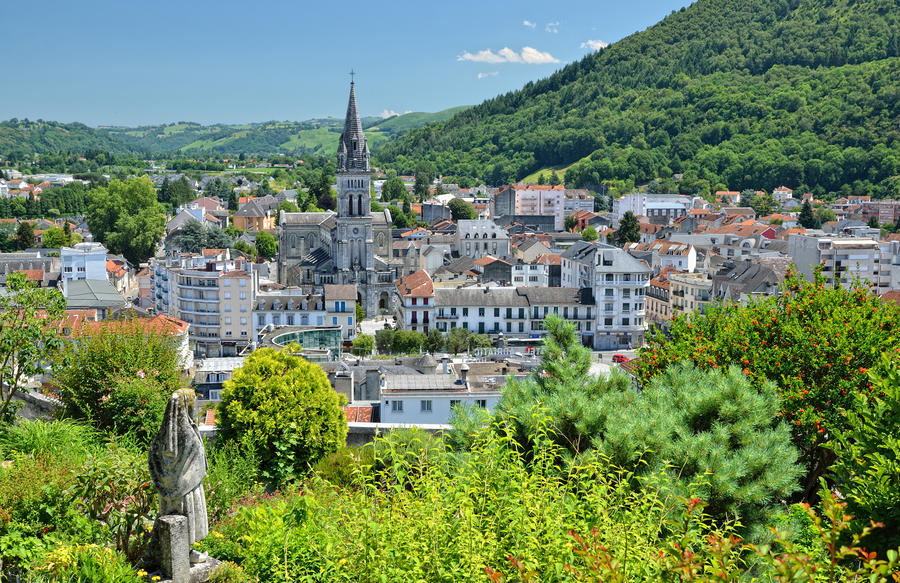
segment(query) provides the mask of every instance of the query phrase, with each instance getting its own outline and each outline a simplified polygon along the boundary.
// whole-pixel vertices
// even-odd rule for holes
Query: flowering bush
[[[856,395],[869,395],[874,390],[867,371],[880,365],[882,351],[900,358],[900,308],[869,293],[865,285],[860,283],[851,289],[826,287],[824,278],[818,271],[813,282],[805,281],[791,270],[785,281],[780,295],[750,302],[746,305],[726,304],[714,306],[703,315],[681,316],[673,320],[668,335],[654,334],[642,352],[636,375],[645,383],[674,363],[686,360],[712,370],[735,365],[757,386],[768,380],[776,384],[780,401],[779,417],[791,424],[796,444],[804,451],[811,470],[806,490],[810,495],[818,488],[817,478],[831,459],[818,447],[846,423],[842,411],[859,406]]]

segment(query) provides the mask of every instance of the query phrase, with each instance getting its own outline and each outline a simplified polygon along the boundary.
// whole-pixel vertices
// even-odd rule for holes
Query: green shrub
[[[113,439],[99,452],[90,456],[78,470],[75,480],[69,491],[75,506],[91,520],[103,526],[111,543],[130,560],[134,561],[141,556],[148,543],[152,518],[158,510],[158,495],[150,477],[146,451]]]
[[[259,462],[254,450],[236,442],[218,441],[207,447],[208,470],[204,482],[204,486],[208,515],[211,522],[223,519],[228,514],[234,511],[237,501],[263,493],[263,486],[259,479]]]
[[[375,461],[375,449],[369,445],[364,447],[344,447],[333,453],[323,457],[315,464],[314,469],[322,478],[337,486],[349,486],[359,481],[361,476],[371,471]]]
[[[90,452],[94,450],[99,437],[96,431],[84,424],[71,420],[60,420],[52,421],[20,419],[18,423],[8,426],[0,436],[0,454],[10,456],[20,453],[41,458],[51,458],[79,462]]]
[[[253,583],[258,580],[253,578],[246,573],[242,567],[230,561],[225,561],[220,564],[218,568],[211,573],[209,583]]]
[[[885,551],[900,546],[900,364],[892,360],[891,354],[884,354],[879,368],[885,372],[869,371],[871,391],[857,393],[855,406],[846,413],[846,425],[827,446],[837,455],[831,471],[836,480],[836,488],[847,499],[849,512],[854,516],[853,531],[858,532],[872,521],[883,523],[883,527],[875,530],[866,543],[873,550]]]
[[[64,545],[54,549],[45,556],[41,564],[35,568],[35,582],[58,583],[145,583],[144,579],[131,567],[124,556],[110,548],[97,545]]]
[[[280,351],[267,347],[253,352],[224,385],[221,402],[218,407],[219,439],[240,442],[255,452],[260,462],[263,477],[274,484],[280,484],[304,473],[323,456],[335,451],[345,443],[347,430],[346,419],[341,408],[342,398],[332,388],[322,368],[293,354],[295,347],[290,346]]]
[[[108,324],[98,328],[87,328],[77,333],[72,340],[66,343],[53,362],[53,386],[63,403],[66,415],[72,418],[85,419],[100,429],[117,432],[122,435],[133,432],[144,445],[155,435],[169,396],[184,385],[181,359],[176,339],[160,330],[148,329],[148,323],[137,320],[127,320]]]
[[[687,362],[672,367],[655,377],[638,397],[625,394],[610,394],[605,403],[606,410],[618,414],[593,441],[596,451],[606,456],[615,464],[642,472],[642,466],[652,471],[667,471],[672,473],[674,492],[684,497],[693,486],[696,495],[705,500],[707,513],[718,519],[740,519],[744,527],[759,537],[768,519],[767,512],[799,488],[800,467],[796,464],[800,454],[792,444],[790,430],[777,416],[779,404],[773,383],[762,383],[758,389],[754,388],[738,368],[732,367],[723,373],[700,370]]]

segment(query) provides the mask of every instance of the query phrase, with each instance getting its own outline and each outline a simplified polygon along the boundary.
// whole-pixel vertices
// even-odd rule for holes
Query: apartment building
[[[397,306],[396,314],[398,323],[402,329],[428,333],[434,322],[435,292],[433,282],[431,278],[425,270],[420,270],[396,282],[395,297],[394,305]]]
[[[205,357],[235,356],[248,347],[253,338],[251,321],[255,278],[252,263],[241,259],[234,261],[209,261],[202,268],[185,268],[173,272],[176,317],[191,324],[190,335],[195,355]]]
[[[497,192],[492,199],[491,216],[495,218],[502,216],[536,216],[541,215],[554,217],[554,229],[558,231],[563,229],[566,212],[566,191],[564,186],[560,185],[553,186],[545,185],[511,185]]]
[[[550,266],[545,263],[533,263],[515,262],[511,264],[511,282],[514,287],[550,287],[549,278]]]
[[[813,280],[815,267],[821,265],[822,274],[827,278],[827,284],[831,286],[839,284],[848,288],[853,285],[854,280],[865,280],[871,283],[875,291],[881,293],[890,289],[892,284],[892,272],[900,267],[894,264],[897,257],[896,244],[889,242],[882,243],[876,240],[853,237],[819,237],[803,235],[793,235],[788,238],[788,255],[792,258],[799,273],[807,280]]]
[[[645,216],[653,222],[669,222],[679,217],[686,216],[692,207],[703,203],[702,199],[696,197],[692,199],[684,195],[665,194],[631,193],[613,201],[613,213],[617,219],[622,219],[627,212],[631,212],[636,216]]]
[[[662,324],[673,317],[671,309],[670,294],[670,285],[668,279],[668,273],[672,270],[663,270],[659,275],[651,280],[646,295],[646,315],[649,324],[654,324],[658,325]]]
[[[256,291],[254,300],[253,319],[253,339],[258,339],[261,332],[270,326],[274,328],[285,326],[322,326],[326,325],[327,312],[325,308],[325,295],[309,293],[300,288],[288,288],[271,291]]]
[[[647,328],[645,298],[651,275],[651,267],[628,254],[625,250],[608,245],[581,241],[562,253],[561,278],[563,287],[589,288],[592,292],[596,306],[596,321],[592,345],[595,349],[610,350],[630,346],[640,346],[644,341]]]
[[[574,323],[578,334],[584,342],[590,343],[594,332],[596,311],[590,289],[558,288],[469,287],[453,289],[439,288],[434,290],[435,297],[434,318],[437,329],[445,333],[459,326],[475,333],[488,334],[509,339],[538,338],[545,334],[543,322],[548,315],[554,314]]]
[[[712,291],[713,281],[704,273],[686,273],[670,272],[668,277],[670,292],[671,313],[673,317],[684,313],[697,312],[702,313],[707,305],[712,301]]]

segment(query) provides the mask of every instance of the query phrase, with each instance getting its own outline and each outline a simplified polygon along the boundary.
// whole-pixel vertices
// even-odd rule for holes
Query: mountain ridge
[[[695,192],[726,185],[730,188],[773,187],[787,182],[823,191],[870,188],[882,195],[895,195],[900,187],[900,136],[897,126],[900,79],[900,3],[893,0],[700,0],[651,26],[567,66],[548,77],[476,105],[442,123],[422,127],[376,152],[379,162],[406,174],[422,159],[434,162],[438,172],[452,176],[478,177],[494,185],[516,180],[541,169],[578,163],[570,169],[569,181],[579,186],[612,180],[640,182],[684,173],[689,179],[680,189]],[[858,169],[856,147],[870,152],[880,147],[873,173]],[[777,140],[769,160],[776,171],[754,176],[761,166],[770,140]]]

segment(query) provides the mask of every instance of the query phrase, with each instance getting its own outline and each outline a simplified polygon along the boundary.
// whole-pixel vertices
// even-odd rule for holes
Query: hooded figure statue
[[[187,518],[190,545],[208,535],[208,522],[205,496],[202,482],[208,467],[203,442],[191,414],[194,401],[194,392],[190,389],[182,389],[173,393],[168,402],[161,427],[151,445],[149,456],[149,469],[160,496],[160,516],[171,515],[181,515]],[[191,562],[201,562],[205,559],[196,551],[191,550]]]

